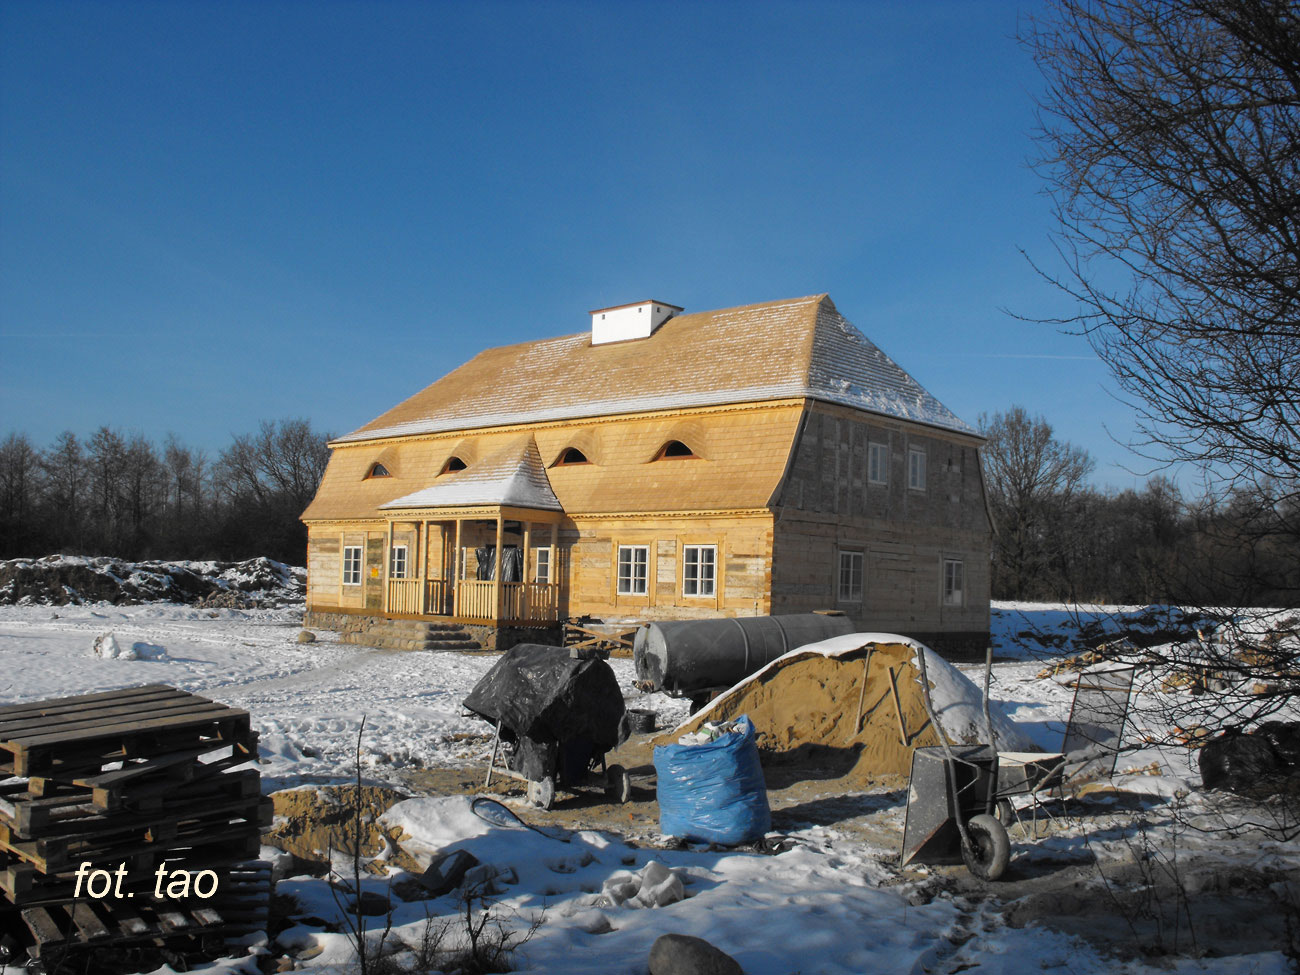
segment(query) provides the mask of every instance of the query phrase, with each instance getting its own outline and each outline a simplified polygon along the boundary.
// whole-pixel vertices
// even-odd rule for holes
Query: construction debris
[[[1066,673],[1079,672],[1096,665],[1117,660],[1134,649],[1131,643],[1124,638],[1114,642],[1102,644],[1094,649],[1054,661],[1037,673],[1037,679],[1044,679],[1057,676]]]
[[[265,929],[271,881],[269,864],[250,860],[260,849],[259,830],[270,818],[270,803],[261,797],[258,769],[241,769],[257,756],[257,734],[251,730],[248,713],[162,684],[0,707],[0,774],[10,776],[0,783],[1,922],[6,934],[20,941],[32,958],[69,956],[95,949],[159,945],[181,952],[214,948],[230,938]]]

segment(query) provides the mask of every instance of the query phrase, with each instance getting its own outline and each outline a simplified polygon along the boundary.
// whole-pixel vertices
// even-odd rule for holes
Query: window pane
[[[360,546],[348,546],[344,548],[343,571],[343,582],[347,585],[359,585],[361,581],[361,558],[362,550]]]
[[[862,580],[864,560],[863,554],[858,552],[841,552],[839,559],[839,578],[838,597],[840,602],[856,602],[861,600],[862,592]]]
[[[683,594],[690,596],[711,596],[715,594],[715,582],[716,546],[684,546],[683,551]]]
[[[944,581],[943,600],[945,605],[955,605],[959,606],[963,604],[964,574],[964,563],[958,560],[945,560],[944,565]]]
[[[621,594],[645,594],[647,590],[647,574],[648,548],[644,546],[620,546],[618,550],[617,581],[617,591]]]
[[[883,444],[871,443],[869,447],[868,462],[868,479],[870,483],[883,484],[887,483],[888,461],[888,446]]]

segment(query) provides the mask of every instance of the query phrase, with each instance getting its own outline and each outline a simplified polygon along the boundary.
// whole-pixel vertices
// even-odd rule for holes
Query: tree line
[[[988,498],[995,528],[992,586],[992,598],[1125,604],[1168,603],[1197,606],[1296,606],[1300,597],[1300,514],[1292,495],[1263,481],[1190,494],[1166,476],[1151,477],[1142,488],[1105,492],[1087,484],[1095,464],[1086,451],[1056,438],[1048,421],[1018,407],[980,419],[980,428],[988,441],[983,452]]]
[[[66,431],[42,449],[22,433],[10,432],[0,445],[0,558],[33,557],[56,553],[112,556],[127,559],[203,559],[240,560],[261,555],[301,566],[306,560],[306,530],[298,518],[313,497],[329,457],[328,435],[315,431],[306,419],[264,421],[256,433],[238,435],[214,457],[169,435],[161,446],[138,434],[125,434],[103,425],[85,439]]]

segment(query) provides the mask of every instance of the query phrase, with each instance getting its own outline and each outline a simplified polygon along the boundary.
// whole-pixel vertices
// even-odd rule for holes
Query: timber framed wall
[[[567,572],[570,614],[645,620],[764,615],[770,611],[772,517],[767,510],[740,513],[706,513],[623,516],[597,516],[576,518],[560,532],[561,572]],[[620,547],[644,549],[648,557],[646,593],[619,593],[618,556]],[[715,556],[712,594],[685,592],[686,548],[711,548]]]
[[[991,534],[976,439],[813,402],[797,443],[776,509],[773,543],[772,613],[802,612],[833,607],[846,612],[862,630],[895,632],[919,639],[951,655],[983,650],[988,641]],[[849,566],[860,565],[860,586],[845,586],[841,577],[842,557]],[[914,484],[914,452],[925,456],[922,486]],[[951,567],[945,588],[945,562],[959,565],[955,581]],[[871,459],[873,443],[877,451],[875,465]]]

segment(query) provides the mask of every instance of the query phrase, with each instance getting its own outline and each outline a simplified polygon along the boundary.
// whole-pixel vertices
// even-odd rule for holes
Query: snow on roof
[[[827,295],[674,316],[645,339],[593,346],[589,333],[489,349],[336,443],[523,423],[783,399],[811,398],[966,434],[974,432],[837,312]]]
[[[444,474],[431,486],[380,505],[381,509],[479,505],[505,505],[562,512],[562,507],[553,491],[534,438],[530,435],[514,441],[496,453],[460,471]]]

